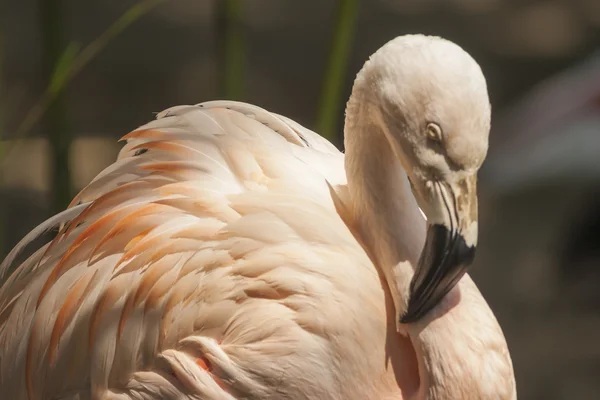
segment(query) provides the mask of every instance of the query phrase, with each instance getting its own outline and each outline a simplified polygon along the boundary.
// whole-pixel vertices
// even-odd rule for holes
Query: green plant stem
[[[3,64],[4,58],[3,35],[0,33],[0,137],[2,137],[4,126],[4,99],[2,95],[3,83]],[[0,260],[4,259],[5,253],[4,249],[6,245],[5,241],[6,217],[6,212],[0,201]],[[4,188],[4,182],[3,169],[0,168],[0,192],[7,189]],[[0,160],[2,160],[4,148],[4,143],[0,139]]]
[[[69,128],[67,110],[66,97],[63,89],[56,93],[53,100],[48,106],[44,121],[46,128],[51,149],[51,159],[53,167],[52,184],[52,210],[57,213],[67,205],[71,198],[72,192],[69,165],[69,152],[72,139],[72,135]],[[42,64],[44,79],[49,88],[52,83],[55,69],[59,62],[63,45],[63,28],[64,24],[62,0],[38,0],[41,18],[40,23],[42,42]]]
[[[218,63],[217,67],[218,75],[219,94],[222,98],[227,99],[238,100],[242,98],[244,87],[244,45],[241,21],[241,16],[242,4],[241,0],[217,0],[217,18],[216,35],[217,39]]]
[[[2,90],[4,89],[3,82],[3,75],[4,47],[3,36],[4,35],[0,34],[0,160],[2,160],[4,152],[4,144],[1,139],[3,136],[4,124],[3,126],[4,120],[5,104]],[[2,170],[0,167],[0,186],[3,182],[3,177]]]
[[[337,127],[337,123],[340,113],[342,102],[341,98],[344,80],[345,76],[358,13],[358,0],[338,0],[336,23],[330,53],[322,88],[317,115],[317,119],[316,128],[318,133],[330,140],[336,139]]]

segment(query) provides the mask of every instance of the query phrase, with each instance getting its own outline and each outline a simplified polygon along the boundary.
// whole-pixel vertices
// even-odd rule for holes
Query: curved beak
[[[439,182],[428,182],[424,190],[419,190],[418,197],[428,220],[428,226],[425,244],[410,285],[410,294],[407,311],[401,318],[400,322],[409,323],[418,321],[440,302],[449,291],[457,284],[473,261],[477,242],[477,208],[476,175],[470,175],[453,183]]]

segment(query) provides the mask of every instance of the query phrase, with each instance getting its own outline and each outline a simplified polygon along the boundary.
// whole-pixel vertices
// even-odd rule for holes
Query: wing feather
[[[334,298],[345,295],[337,287],[371,279],[378,284],[378,275],[336,211],[341,200],[331,194],[345,184],[342,155],[326,140],[286,118],[248,104],[218,100],[193,106],[177,106],[158,113],[157,118],[122,137],[126,142],[114,164],[106,168],[77,195],[67,210],[51,218],[29,233],[0,265],[0,276],[6,273],[22,249],[46,230],[62,227],[55,239],[21,264],[0,289],[0,385],[10,399],[77,398],[137,399],[224,398],[280,398],[280,393],[294,392],[293,378],[310,365],[323,365],[321,380],[334,379],[329,359],[332,351],[321,338],[331,333],[324,317],[316,323],[304,314],[319,314],[319,308],[340,307],[368,296],[351,289],[352,299]],[[315,386],[313,399],[327,394]],[[271,357],[278,357],[278,365],[269,367]],[[290,345],[277,347],[282,339]],[[348,279],[358,273],[358,282]],[[278,386],[278,395],[268,392]]]

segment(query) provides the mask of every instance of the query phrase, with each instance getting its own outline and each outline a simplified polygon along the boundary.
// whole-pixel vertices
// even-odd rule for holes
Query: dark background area
[[[368,56],[393,37],[413,32],[444,36],[465,48],[480,64],[486,76],[493,109],[491,148],[480,177],[480,245],[472,275],[501,323],[511,349],[521,399],[600,399],[600,114],[600,0],[375,0],[371,1],[197,0],[164,0],[113,38],[73,76],[53,102],[44,105],[45,114],[25,130],[22,125],[46,90],[57,63],[69,45],[79,44],[82,51],[134,5],[135,1],[8,0],[0,9],[0,260],[21,237],[59,208],[97,173],[114,160],[120,146],[116,139],[170,106],[227,97],[248,102],[289,117],[310,128],[319,128],[318,115],[333,116],[334,128],[327,132],[334,143],[341,145],[344,106],[354,78]],[[324,111],[322,99],[328,82],[337,78],[342,83],[338,101]],[[342,55],[337,69],[328,70],[336,46],[345,43],[349,46],[347,63]],[[344,27],[350,27],[340,40],[334,40],[335,32]]]

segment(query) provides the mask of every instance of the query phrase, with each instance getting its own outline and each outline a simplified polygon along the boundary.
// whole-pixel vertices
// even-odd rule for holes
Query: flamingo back
[[[375,360],[384,360],[386,327],[385,296],[376,270],[336,210],[336,188],[345,185],[343,157],[330,143],[290,120],[254,106],[232,102],[211,102],[193,106],[178,106],[159,113],[157,119],[130,132],[116,162],[99,174],[71,203],[69,216],[50,223],[59,225],[57,237],[18,266],[0,289],[0,386],[7,399],[225,399],[350,398],[368,398],[384,366],[374,365]],[[375,343],[372,352],[382,356],[364,360],[363,340]]]

